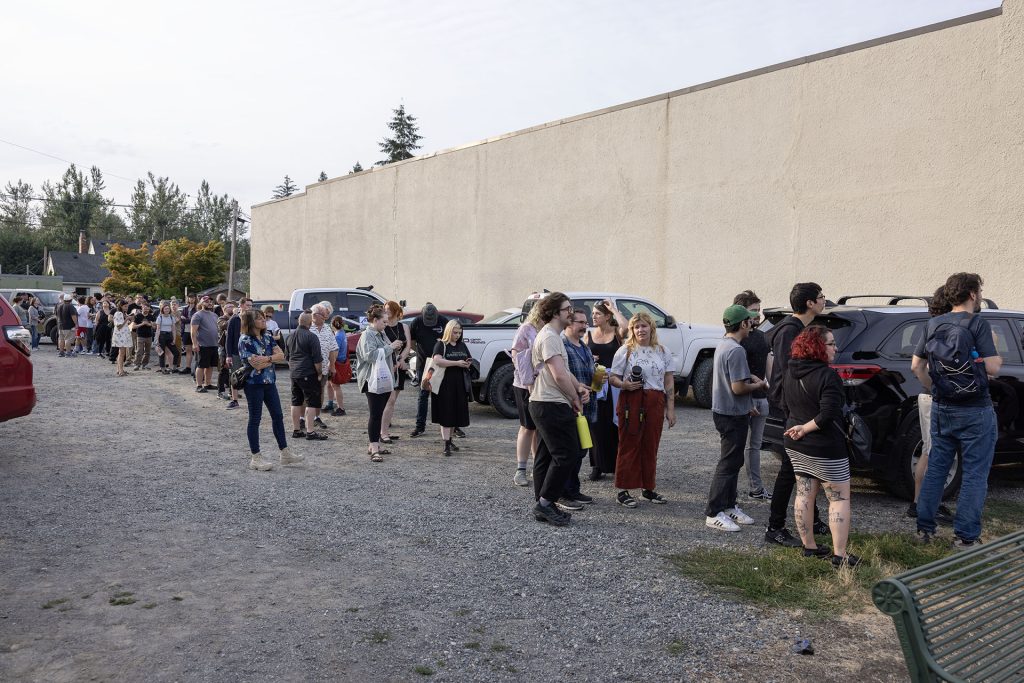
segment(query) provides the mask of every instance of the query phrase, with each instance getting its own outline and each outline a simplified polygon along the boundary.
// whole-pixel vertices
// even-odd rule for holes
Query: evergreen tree
[[[198,191],[195,205],[188,217],[188,223],[187,236],[192,240],[198,242],[207,242],[213,240],[225,242],[230,242],[232,227],[231,223],[232,213],[231,200],[227,194],[219,195],[212,194],[208,181],[203,180]],[[243,228],[241,223],[239,229],[239,235],[243,234]]]
[[[108,221],[111,201],[103,196],[105,186],[100,169],[94,166],[87,176],[72,163],[57,184],[44,182],[42,189],[46,202],[41,220],[41,233],[48,247],[53,250],[68,249],[77,250],[79,231],[84,230],[89,234]]]
[[[273,198],[278,199],[288,197],[298,191],[298,187],[293,182],[288,175],[285,175],[283,183],[275,188],[273,195]]]
[[[149,181],[148,186],[144,180],[138,180],[132,195],[129,213],[133,236],[138,240],[152,243],[181,237],[186,233],[187,205],[187,198],[176,185],[166,177],[157,177],[150,171],[147,175]]]
[[[393,119],[387,123],[393,137],[385,137],[383,141],[379,143],[379,148],[386,156],[385,160],[378,161],[376,165],[380,166],[414,157],[413,153],[421,147],[418,143],[422,138],[418,133],[418,128],[415,117],[406,113],[403,103],[393,111]]]
[[[359,161],[357,159],[357,161],[350,171],[350,175],[352,173],[356,173],[360,172],[364,170]]]
[[[4,273],[24,273],[28,271],[35,274],[41,273],[43,242],[38,226],[39,220],[37,209],[32,205],[33,187],[19,179],[17,183],[8,183],[0,197],[0,267]]]
[[[325,171],[321,171],[318,178],[318,182],[323,182],[329,179]]]

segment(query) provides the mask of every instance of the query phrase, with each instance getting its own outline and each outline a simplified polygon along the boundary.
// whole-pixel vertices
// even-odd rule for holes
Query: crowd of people
[[[284,341],[269,309],[258,311],[247,297],[235,302],[189,294],[182,303],[173,297],[154,306],[143,296],[64,297],[56,309],[59,358],[86,355],[109,358],[120,377],[148,370],[155,350],[160,373],[190,376],[198,393],[216,392],[234,410],[243,395],[248,407],[247,435],[253,470],[268,471],[275,463],[261,454],[259,431],[265,407],[283,466],[303,462],[303,455],[290,453],[274,365],[287,361],[291,375],[291,439],[326,441],[324,414],[345,416],[343,389],[353,378],[368,402],[367,456],[381,463],[399,437],[390,432],[396,405],[408,381],[418,389],[414,439],[425,435],[427,412],[438,427],[442,454],[451,457],[470,422],[469,400],[475,364],[458,324],[427,303],[409,326],[401,322],[404,312],[397,301],[371,307],[352,360],[343,321],[325,300],[299,315],[296,328]],[[801,550],[805,557],[828,559],[836,567],[855,567],[861,560],[846,550],[851,522],[850,464],[844,428],[846,409],[843,384],[830,365],[837,351],[833,332],[816,322],[827,301],[818,283],[795,284],[790,294],[791,313],[765,333],[759,330],[761,301],[751,289],[740,292],[723,312],[724,333],[713,359],[712,418],[722,446],[706,501],[705,526],[733,533],[756,522],[739,505],[739,472],[746,466],[749,500],[770,502],[764,541]],[[600,301],[589,312],[575,308],[567,295],[555,291],[536,302],[515,335],[510,351],[514,368],[513,392],[519,416],[513,484],[529,487],[528,463],[532,454],[533,517],[561,527],[594,499],[583,492],[580,474],[586,457],[591,482],[613,476],[617,503],[628,509],[669,502],[655,486],[662,429],[676,426],[674,372],[671,353],[659,343],[654,319],[642,311],[626,320],[610,301]],[[912,370],[926,390],[918,398],[924,448],[915,473],[917,488],[907,515],[914,516],[921,541],[931,542],[940,523],[953,525],[956,546],[977,544],[997,429],[987,381],[1001,365],[987,320],[975,314],[980,310],[982,279],[974,273],[956,273],[934,293],[927,332],[914,354]],[[780,469],[770,492],[761,477],[762,436],[769,413],[785,421]],[[945,481],[958,449],[965,473],[955,514],[940,504]],[[39,300],[18,294],[13,302],[38,347]],[[815,500],[820,489],[827,501],[827,519],[822,521]],[[953,370],[950,358],[958,353],[973,360]],[[833,546],[819,545],[814,535],[830,534]],[[415,376],[409,368],[413,352],[420,358]],[[791,507],[796,536],[785,525]]]

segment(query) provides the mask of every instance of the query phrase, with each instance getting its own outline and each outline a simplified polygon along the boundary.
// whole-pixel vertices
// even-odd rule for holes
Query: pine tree
[[[357,161],[350,171],[350,174],[360,172],[364,170],[359,161]]]
[[[275,188],[273,195],[273,198],[278,199],[288,197],[295,193],[299,189],[290,178],[288,175],[285,175],[283,183]]]
[[[325,171],[321,171],[318,178],[318,182],[323,182],[328,180],[328,177]]]
[[[417,143],[423,138],[418,133],[418,128],[415,117],[406,113],[403,103],[393,111],[394,117],[386,124],[391,131],[393,137],[386,137],[379,145],[381,152],[385,154],[387,158],[377,162],[378,167],[391,163],[411,158],[415,155],[412,153],[422,147]]]

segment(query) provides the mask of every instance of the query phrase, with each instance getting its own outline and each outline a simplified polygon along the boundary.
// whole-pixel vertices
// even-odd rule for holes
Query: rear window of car
[[[909,321],[897,327],[883,343],[879,351],[881,355],[892,358],[908,359],[912,357],[919,344],[926,332],[928,318],[922,318]]]
[[[812,324],[823,325],[831,331],[836,342],[836,351],[843,351],[853,332],[853,322],[838,316],[825,314],[815,319]],[[771,313],[758,329],[765,333],[769,331],[789,314]]]

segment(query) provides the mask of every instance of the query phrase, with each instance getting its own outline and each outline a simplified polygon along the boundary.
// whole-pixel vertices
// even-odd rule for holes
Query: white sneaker
[[[734,507],[726,510],[723,512],[733,521],[741,525],[754,525],[754,519],[744,513],[738,505]]]
[[[719,512],[715,517],[706,517],[705,523],[707,527],[719,530],[733,532],[740,532],[740,527],[724,512]]]
[[[515,485],[520,486],[528,486],[529,484],[526,471],[525,470],[517,469],[513,480]]]

